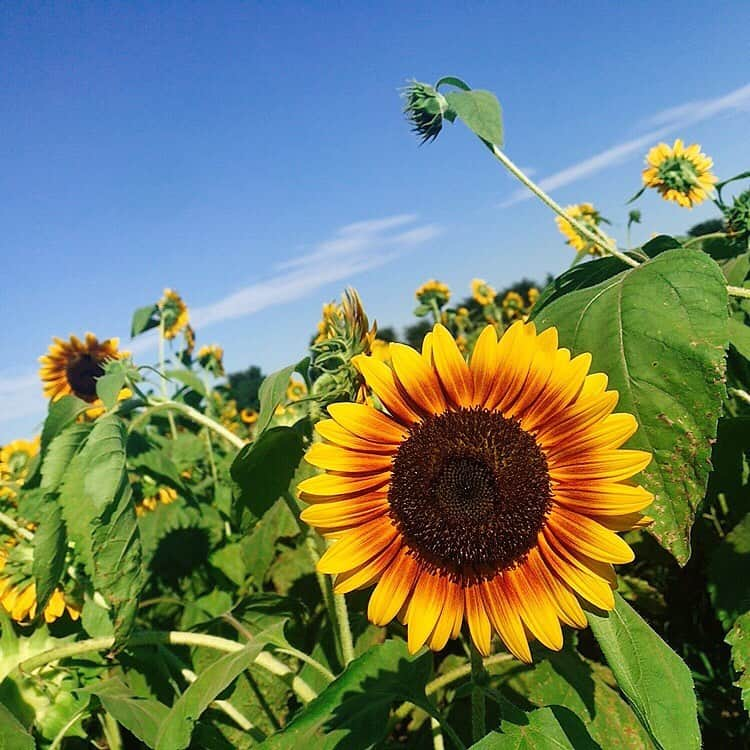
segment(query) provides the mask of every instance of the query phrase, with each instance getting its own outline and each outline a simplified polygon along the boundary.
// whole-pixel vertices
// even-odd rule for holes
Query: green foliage
[[[745,570],[750,562],[750,513],[748,513],[721,542],[711,553],[708,571],[708,587],[716,613],[725,630],[729,630],[741,614],[750,611],[750,579],[744,575],[738,575],[737,571]]]
[[[732,659],[734,667],[739,676],[737,684],[741,691],[742,700],[746,710],[750,713],[750,612],[746,612],[736,621],[726,640],[732,649]]]
[[[160,322],[160,317],[158,305],[152,304],[134,310],[131,326],[131,337],[134,337],[146,331],[159,326]]]
[[[277,407],[286,400],[286,392],[292,373],[297,372],[305,376],[309,361],[308,357],[297,363],[286,367],[266,377],[259,389],[260,410],[255,434],[260,435],[266,428],[270,422]]]
[[[260,408],[259,391],[261,385],[265,378],[260,368],[256,366],[251,366],[245,370],[228,375],[229,388],[230,396],[236,401],[238,409],[251,409],[256,411]]]
[[[3,750],[34,750],[36,745],[32,737],[9,711],[0,703],[0,747]]]
[[[459,91],[448,92],[445,98],[453,111],[476,135],[489,144],[495,145],[499,147],[503,146],[503,130],[502,117],[500,105],[495,95],[488,91],[477,90],[465,91]]]

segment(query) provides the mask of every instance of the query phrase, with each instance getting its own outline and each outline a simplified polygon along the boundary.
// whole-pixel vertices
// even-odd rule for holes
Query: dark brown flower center
[[[68,383],[76,396],[89,402],[96,400],[96,380],[104,374],[104,369],[100,361],[89,353],[76,355],[69,360],[66,366],[66,372]]]
[[[521,428],[517,420],[504,418],[500,413],[478,408],[463,408],[431,417],[413,427],[396,454],[389,494],[390,514],[413,553],[424,566],[464,583],[485,579],[522,561],[533,546],[550,510],[551,498],[550,479],[545,456],[533,437]]]

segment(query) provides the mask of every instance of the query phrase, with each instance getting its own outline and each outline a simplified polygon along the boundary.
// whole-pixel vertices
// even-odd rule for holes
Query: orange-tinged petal
[[[585,483],[569,484],[563,483],[552,488],[554,501],[571,510],[588,515],[596,515],[615,516],[631,513],[642,510],[650,505],[653,501],[653,495],[640,486],[602,480]]]
[[[601,479],[615,482],[628,479],[644,469],[651,462],[651,454],[647,451],[619,449],[617,450],[606,450],[592,451],[575,456],[559,458],[554,452],[548,459],[551,480],[556,481],[568,481],[585,483],[592,480]]]
[[[401,540],[395,537],[392,542],[370,560],[353,570],[336,575],[333,591],[337,594],[344,594],[373,584],[379,577],[401,547]]]
[[[595,560],[616,564],[630,563],[635,558],[632,550],[624,540],[613,532],[585,516],[563,508],[556,505],[547,519],[547,528],[570,550],[579,552]]]
[[[419,571],[419,567],[414,557],[410,555],[406,547],[402,547],[383,574],[372,592],[368,606],[368,618],[376,625],[385,626],[397,615],[410,595]]]
[[[583,628],[587,626],[587,618],[577,599],[568,586],[559,579],[548,567],[537,548],[533,548],[529,553],[527,560],[527,564],[530,570],[545,587],[548,593],[550,600],[562,622],[572,627]]]
[[[494,326],[487,325],[477,339],[471,358],[470,367],[473,379],[473,394],[472,405],[483,407],[494,386],[497,373],[497,336]]]
[[[449,401],[456,406],[469,406],[472,401],[473,384],[469,367],[459,350],[453,337],[443,325],[435,324],[433,331],[433,358],[440,382]]]
[[[611,450],[619,448],[637,431],[638,425],[634,416],[627,413],[615,413],[607,416],[599,423],[573,437],[567,444],[559,446],[555,453],[556,459],[559,461],[568,456],[574,457],[582,455],[590,451]]]
[[[350,360],[364,378],[368,387],[372,389],[392,418],[408,426],[421,420],[420,416],[410,405],[397,384],[392,370],[387,364],[373,357],[362,355],[357,355]]]
[[[490,624],[482,596],[480,585],[473,585],[464,589],[465,601],[465,613],[471,637],[476,647],[483,656],[488,656],[491,649],[491,631]]]
[[[443,649],[452,635],[457,618],[462,620],[463,606],[463,591],[460,585],[445,578],[445,598],[442,610],[434,629],[429,638],[428,645],[432,650],[439,651]]]
[[[654,519],[638,512],[621,515],[611,516],[591,515],[592,520],[613,531],[618,532],[628,531],[634,529],[641,529],[646,528],[654,522]]]
[[[392,343],[390,349],[395,375],[403,390],[408,396],[409,401],[425,414],[437,414],[444,411],[446,404],[445,399],[436,374],[433,368],[427,364],[424,358],[412,348],[404,344]]]
[[[392,463],[392,455],[370,454],[358,451],[348,450],[336,445],[320,443],[314,443],[308,450],[305,456],[305,460],[312,465],[326,470],[346,473],[367,474],[384,471],[390,468]]]
[[[319,422],[315,425],[316,431],[326,440],[333,444],[353,450],[375,453],[394,454],[398,448],[398,444],[390,444],[382,442],[374,442],[354,435],[346,429],[342,427],[333,419],[327,419]]]
[[[482,583],[483,597],[487,606],[487,612],[492,624],[509,651],[520,660],[530,664],[532,660],[527,637],[519,613],[520,609],[510,586],[506,583],[504,574],[500,574],[490,581]]]
[[[347,403],[339,403],[328,406],[328,412],[339,425],[353,434],[365,440],[392,445],[397,445],[408,437],[408,431],[388,416],[365,404]],[[388,366],[381,363],[387,370]]]
[[[485,408],[504,410],[514,402],[528,375],[531,362],[536,351],[536,342],[535,327],[533,323],[525,324],[519,321],[512,325],[499,340],[497,351],[497,372],[494,386],[485,403]]]
[[[328,548],[318,562],[317,569],[323,573],[342,573],[356,568],[372,558],[390,544],[398,533],[396,528],[391,522],[390,518],[384,517],[375,520],[354,529],[342,533],[341,537]]]
[[[306,479],[298,484],[298,492],[300,497],[307,502],[320,502],[330,498],[352,495],[381,488],[391,480],[391,471],[362,476],[349,476],[325,473]]]
[[[557,613],[543,584],[524,563],[518,567],[506,572],[505,578],[510,586],[514,589],[520,608],[520,613],[525,625],[534,636],[543,644],[552,650],[559,650],[563,644],[563,637],[559,619]]]
[[[309,506],[301,512],[300,517],[305,523],[320,529],[341,529],[365,523],[387,513],[389,506],[386,493],[378,492],[350,499],[318,503]]]
[[[407,639],[409,652],[414,653],[421,648],[434,629],[442,611],[446,599],[447,585],[446,587],[447,578],[423,570],[414,587],[407,611],[408,633]]]

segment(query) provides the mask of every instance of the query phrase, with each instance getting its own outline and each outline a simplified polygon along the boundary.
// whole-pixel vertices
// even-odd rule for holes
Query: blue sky
[[[461,295],[475,275],[501,286],[520,277],[559,273],[571,260],[547,209],[532,200],[518,200],[516,184],[461,125],[448,127],[435,144],[419,148],[402,117],[397,89],[411,76],[427,82],[451,73],[497,93],[504,110],[507,154],[545,183],[561,203],[591,200],[615,223],[613,232],[624,241],[625,201],[639,186],[640,165],[649,144],[678,136],[701,143],[724,178],[750,167],[750,72],[745,62],[750,5],[746,3],[394,3],[103,3],[8,3],[0,19],[0,256],[2,260],[0,363],[0,441],[32,434],[45,413],[35,365],[53,335],[93,332],[126,340],[132,309],[157,299],[166,285],[178,289],[194,311],[200,343],[222,342],[230,370],[257,363],[269,371],[301,355],[322,305],[350,282],[359,288],[370,314],[384,325],[408,323],[416,285],[431,276],[443,279]],[[633,235],[638,242],[656,231],[677,232],[715,213],[707,206],[687,212],[648,194],[639,202],[646,222]],[[154,350],[138,344],[137,361],[152,362]]]

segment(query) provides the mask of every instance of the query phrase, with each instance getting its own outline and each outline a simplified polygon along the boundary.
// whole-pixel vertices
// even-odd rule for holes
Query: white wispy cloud
[[[703,121],[720,114],[750,111],[750,83],[724,95],[711,99],[697,100],[689,102],[660,111],[638,123],[640,127],[647,126],[653,128],[642,135],[624,141],[538,181],[541,188],[548,191],[568,185],[622,162],[634,153],[640,153],[655,141],[681,128]],[[507,207],[533,197],[527,189],[518,189],[507,199],[500,203],[500,207]]]
[[[440,226],[420,222],[415,214],[400,214],[392,216],[352,223],[339,228],[329,237],[315,244],[299,255],[276,264],[269,276],[241,288],[207,305],[191,309],[191,324],[199,330],[222,321],[243,317],[273,306],[304,297],[324,285],[349,278],[387,263],[413,248],[434,238],[440,233]],[[27,417],[42,416],[44,405],[37,373],[0,377],[0,395],[3,405],[0,415],[0,423]],[[155,348],[157,341],[152,331],[124,345],[133,354],[140,355]]]

